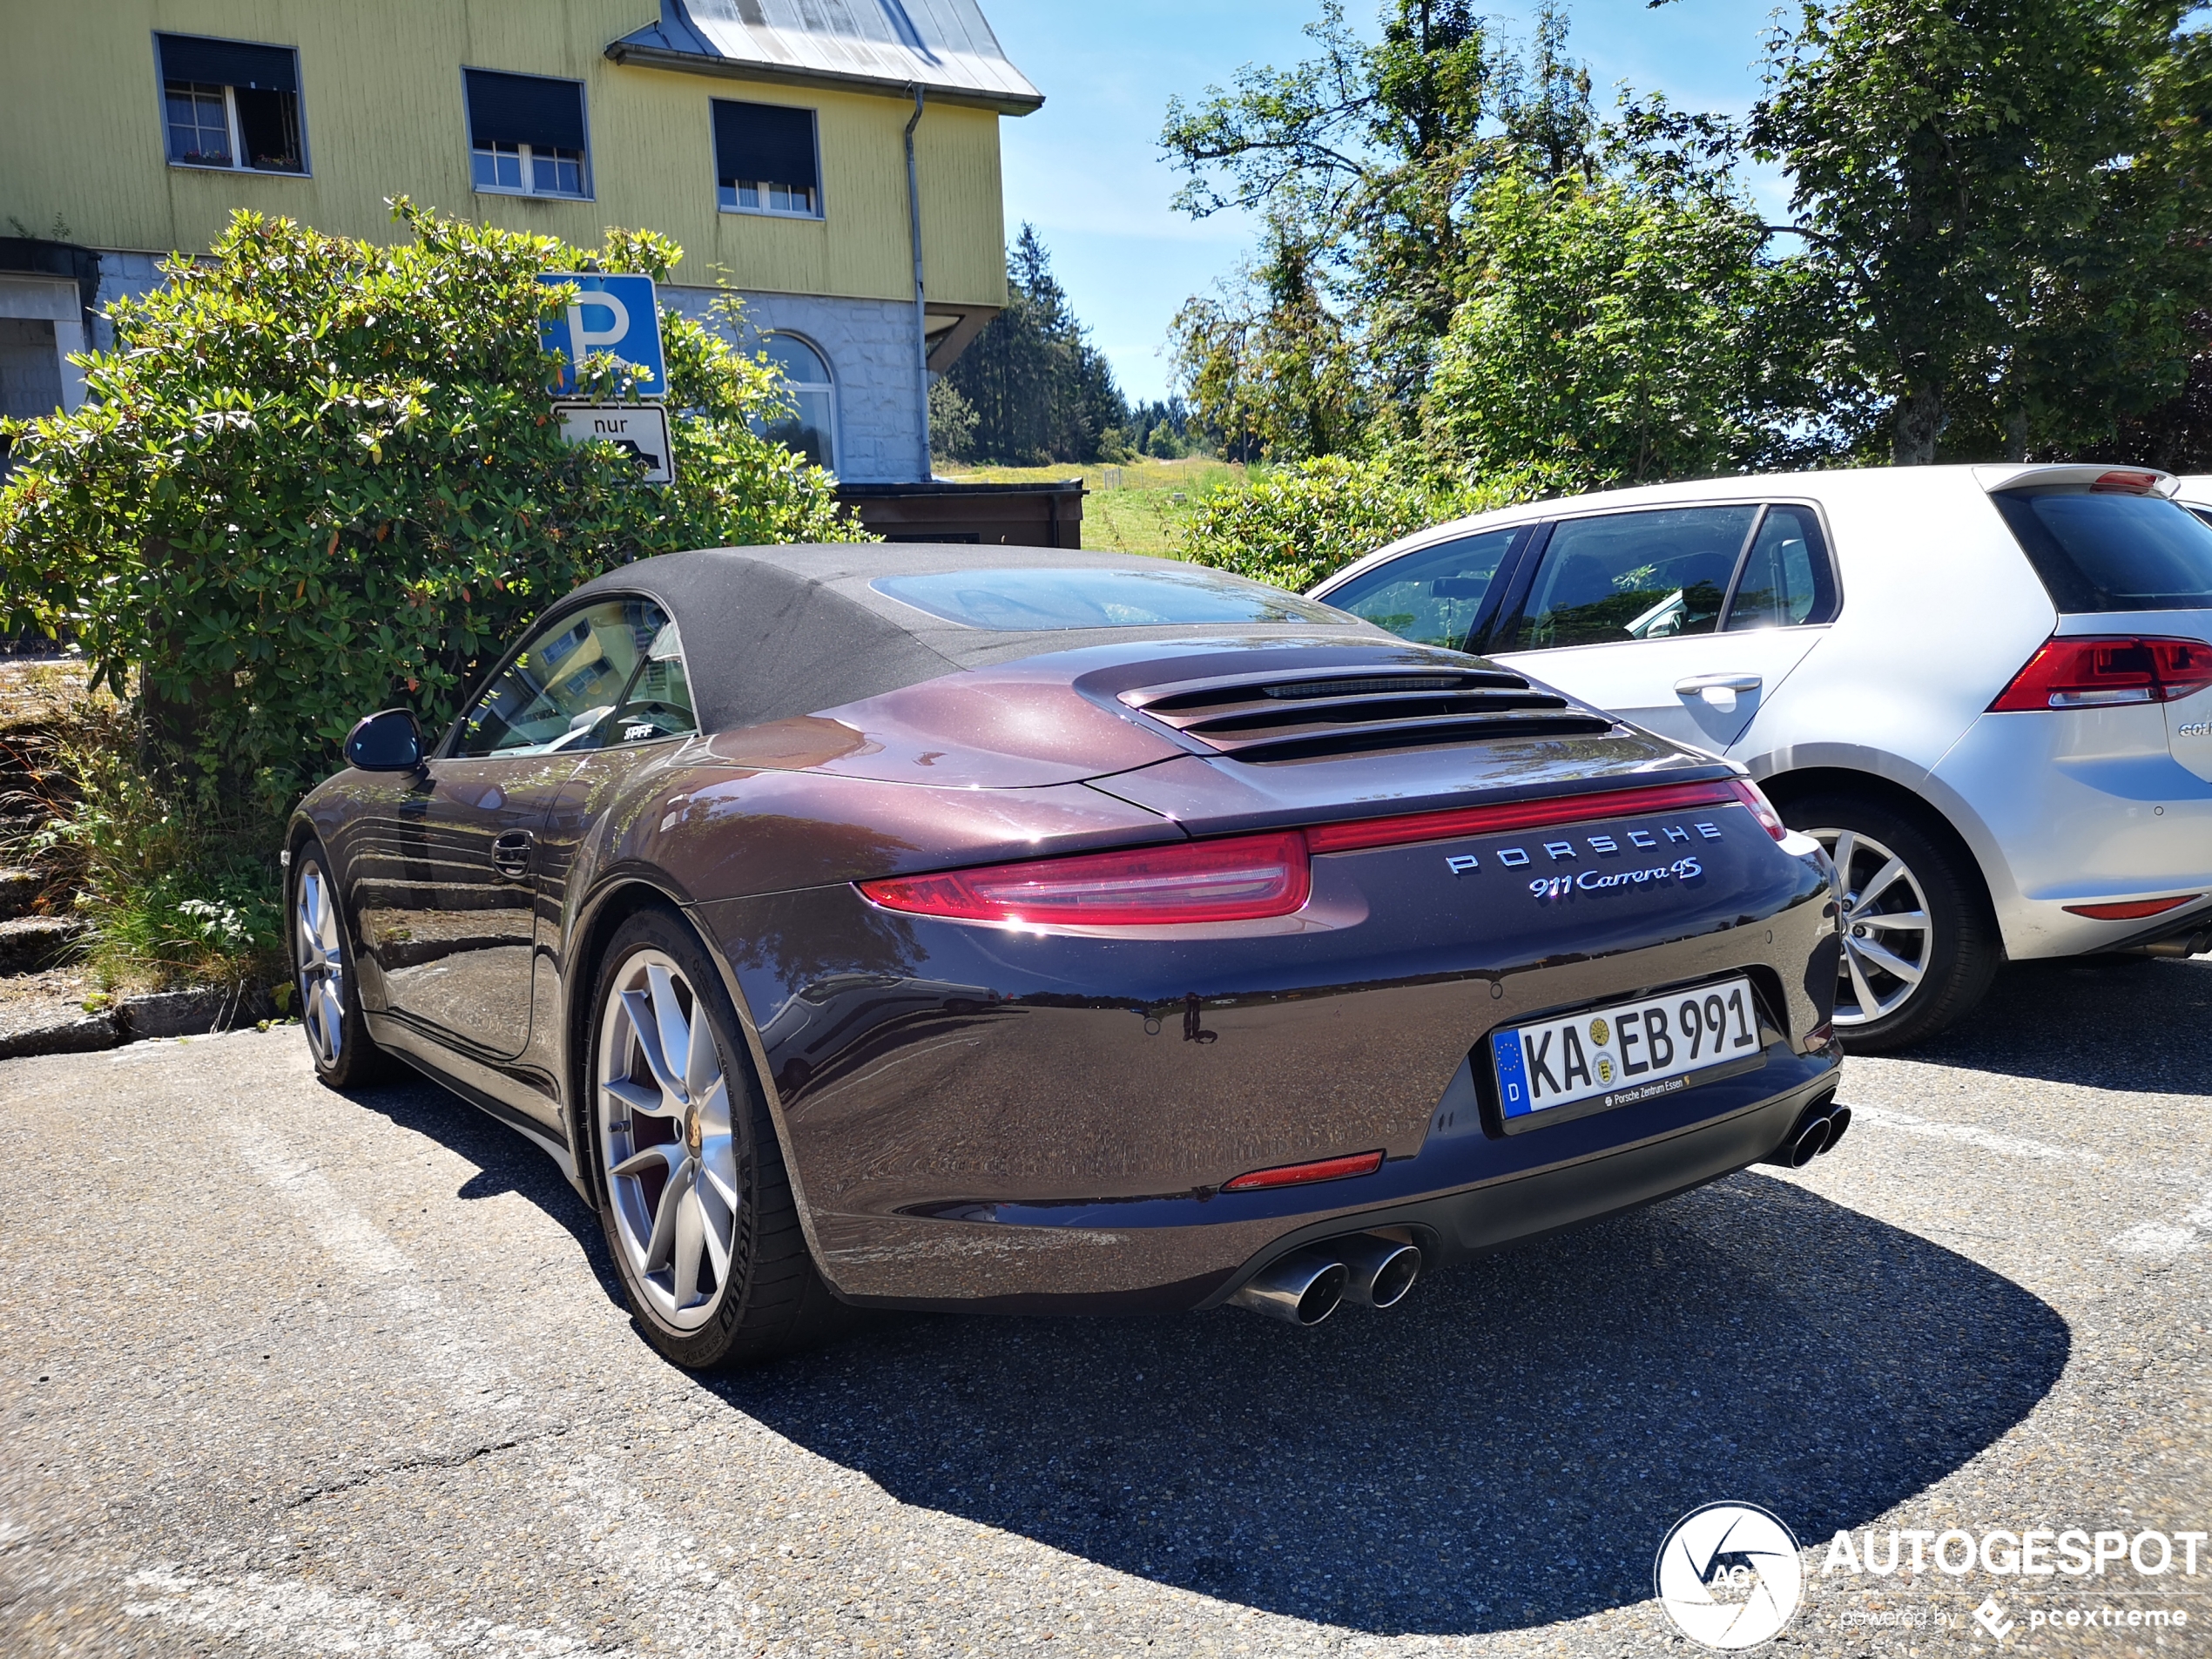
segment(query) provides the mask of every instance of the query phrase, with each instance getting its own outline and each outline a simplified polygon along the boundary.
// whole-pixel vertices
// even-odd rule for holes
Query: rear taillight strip
[[[1328,853],[1444,840],[1706,806],[1747,804],[1732,779],[1701,783],[1649,786],[1532,801],[1493,805],[1310,826],[1305,833],[1312,853]]]
[[[1293,914],[1305,906],[1311,892],[1310,857],[1699,807],[1743,806],[1777,840],[1788,833],[1757,788],[1741,778],[1697,783],[1646,786],[1570,797],[1419,813],[866,881],[856,884],[868,900],[886,909],[949,919],[1019,926],[1142,927],[1264,920]]]

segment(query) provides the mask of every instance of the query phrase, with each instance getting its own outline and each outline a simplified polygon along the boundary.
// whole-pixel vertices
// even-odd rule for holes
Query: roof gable
[[[606,54],[617,63],[811,85],[905,91],[917,86],[941,100],[987,105],[1009,114],[1025,114],[1042,105],[1042,96],[1006,57],[976,0],[662,0],[661,20],[611,44]]]

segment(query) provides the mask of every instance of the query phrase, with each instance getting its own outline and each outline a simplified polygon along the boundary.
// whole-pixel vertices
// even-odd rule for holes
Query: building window
[[[835,469],[835,389],[826,361],[813,345],[794,334],[772,334],[762,342],[766,357],[782,373],[795,408],[763,428],[763,435],[806,456],[814,464],[830,471]]]
[[[719,206],[725,211],[805,217],[820,217],[821,197],[815,115],[811,110],[714,99],[711,104]]]
[[[583,84],[570,80],[469,69],[463,71],[469,127],[473,182],[478,191],[581,199],[590,196]]]
[[[163,82],[167,157],[172,165],[294,174],[307,172],[300,106],[297,57],[292,49],[197,37],[161,34],[155,37]]]

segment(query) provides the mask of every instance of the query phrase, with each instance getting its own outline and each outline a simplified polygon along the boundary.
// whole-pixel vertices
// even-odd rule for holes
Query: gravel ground
[[[1980,1651],[2212,1653],[2212,1547],[2193,1578],[2115,1568],[2088,1580],[1823,1574],[1838,1529],[2211,1530],[2212,1130],[2202,1086],[2212,963],[2013,969],[1969,1027],[1912,1060],[1851,1062],[1844,1096],[1860,1114],[1844,1145],[1800,1175],[1750,1172],[1650,1210],[1433,1277],[1400,1309],[1298,1332],[1236,1312],[1140,1322],[887,1317],[826,1350],[738,1377],[701,1381],[663,1364],[629,1326],[593,1217],[542,1156],[455,1099],[424,1085],[341,1098],[315,1085],[296,1029],[0,1064],[0,1116],[14,1155],[0,1168],[0,1654],[1694,1654],[1652,1597],[1652,1554],[1676,1517],[1715,1499],[1764,1504],[1804,1542],[1805,1602],[1777,1651],[1845,1656]],[[2182,1629],[2035,1630],[2031,1613],[2103,1608],[2188,1613]],[[1993,1593],[2001,1645],[1970,1618]]]

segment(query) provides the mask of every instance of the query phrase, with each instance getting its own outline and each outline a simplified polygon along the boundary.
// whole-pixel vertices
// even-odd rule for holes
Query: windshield
[[[1227,574],[1200,568],[1164,564],[1158,570],[1060,568],[991,570],[880,578],[871,584],[875,592],[945,620],[972,628],[1001,631],[1028,631],[1184,624],[1344,624],[1351,619],[1326,605]]]
[[[2098,494],[2079,488],[1998,492],[1996,503],[2061,614],[2212,608],[2212,529],[2182,507],[2163,498],[2125,494]]]

